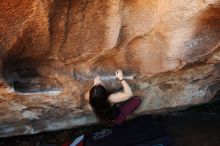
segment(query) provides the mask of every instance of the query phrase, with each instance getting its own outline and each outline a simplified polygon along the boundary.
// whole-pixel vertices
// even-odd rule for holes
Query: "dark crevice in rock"
[[[7,59],[4,68],[4,74],[3,72],[6,81],[9,85],[15,89],[15,91],[23,92],[27,92],[29,91],[29,87],[27,86],[30,86],[38,84],[36,81],[36,83],[32,83],[33,80],[39,77],[39,74],[36,69],[38,68],[31,58],[19,58],[11,61],[10,59],[11,58]]]
[[[3,74],[5,79],[9,86],[11,86],[15,91],[25,93],[32,93],[49,91],[53,90],[57,90],[57,87],[54,86],[49,83],[47,83],[45,77],[42,77],[37,70],[38,66],[39,68],[39,63],[37,63],[37,61],[31,58],[23,58],[13,59],[11,62],[10,58],[9,58],[4,65],[4,67]]]

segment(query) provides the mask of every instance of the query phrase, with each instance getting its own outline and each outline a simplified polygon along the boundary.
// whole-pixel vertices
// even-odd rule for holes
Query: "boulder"
[[[0,3],[0,137],[39,133],[37,132],[65,129],[92,124],[98,122],[85,98],[86,93],[91,87],[95,76],[99,74],[110,91],[116,91],[122,88],[120,83],[113,74],[116,69],[122,69],[135,94],[141,96],[143,102],[133,116],[149,113],[165,112],[170,110],[183,108],[207,102],[212,99],[220,87],[220,0],[165,0],[108,0],[104,1],[98,0],[46,0],[42,1],[36,0],[5,0]]]

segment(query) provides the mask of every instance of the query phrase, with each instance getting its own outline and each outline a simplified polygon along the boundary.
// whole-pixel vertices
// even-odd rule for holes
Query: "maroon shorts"
[[[124,103],[123,105],[119,106],[119,114],[115,120],[114,119],[114,124],[118,124],[117,125],[122,123],[128,116],[138,108],[141,102],[141,101],[140,97],[136,96],[133,97]]]

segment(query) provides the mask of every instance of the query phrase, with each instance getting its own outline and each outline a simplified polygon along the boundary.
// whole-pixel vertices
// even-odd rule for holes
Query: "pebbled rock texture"
[[[159,112],[204,103],[210,100],[220,88],[220,0],[104,0],[5,0],[0,3],[0,137],[35,133],[69,128],[96,123],[97,121],[88,104],[84,98],[86,93],[92,85],[94,77],[99,74],[109,89],[113,91],[119,90],[121,86],[114,76],[114,71],[119,68],[123,70],[135,94],[142,97],[143,102],[134,115]]]

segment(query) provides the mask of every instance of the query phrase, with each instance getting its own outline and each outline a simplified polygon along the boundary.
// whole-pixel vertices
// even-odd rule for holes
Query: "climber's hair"
[[[118,113],[117,109],[112,106],[108,100],[109,95],[110,95],[109,91],[108,91],[101,85],[94,85],[90,91],[90,93],[89,102],[94,112],[101,122],[106,122],[108,123],[113,121],[116,117]]]

